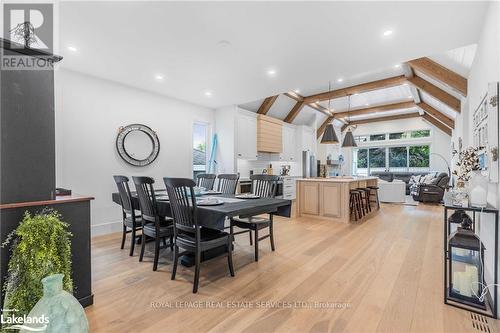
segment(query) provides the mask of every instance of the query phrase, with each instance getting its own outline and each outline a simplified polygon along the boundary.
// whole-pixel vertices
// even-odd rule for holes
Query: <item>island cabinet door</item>
[[[319,195],[319,188],[320,182],[300,182],[299,188],[300,202],[300,207],[299,207],[301,214],[318,215],[320,214],[319,205],[320,200]]]
[[[327,182],[321,184],[320,189],[320,215],[327,217],[331,217],[336,218],[341,216],[342,208],[341,203],[346,199],[342,197],[342,186],[346,186],[341,183],[325,183]]]

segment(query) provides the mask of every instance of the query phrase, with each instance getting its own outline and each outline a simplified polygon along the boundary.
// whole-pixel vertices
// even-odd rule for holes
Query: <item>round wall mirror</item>
[[[143,166],[148,165],[154,161],[158,156],[160,147],[158,138],[155,132],[147,126],[140,124],[132,124],[121,128],[120,127],[116,142],[116,146],[118,153],[123,160],[128,163],[135,166]]]

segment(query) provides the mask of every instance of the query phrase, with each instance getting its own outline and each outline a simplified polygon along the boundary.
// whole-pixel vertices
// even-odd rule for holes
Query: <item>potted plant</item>
[[[71,264],[71,246],[70,239],[72,235],[68,230],[68,224],[62,221],[60,215],[55,211],[47,209],[33,215],[28,212],[24,214],[23,220],[2,245],[4,247],[11,243],[12,254],[8,266],[8,276],[3,288],[5,296],[4,303],[4,309],[15,310],[15,317],[22,317],[28,314],[44,294],[44,285],[42,280],[56,274],[61,277],[61,289],[72,295],[73,287]],[[62,319],[53,317],[49,320],[53,323],[60,324]],[[83,309],[73,296],[71,296],[81,309],[84,318]],[[58,311],[64,315],[68,311]],[[51,307],[47,306],[44,308],[48,311]],[[40,313],[40,307],[36,310]],[[64,306],[59,303],[59,307]]]

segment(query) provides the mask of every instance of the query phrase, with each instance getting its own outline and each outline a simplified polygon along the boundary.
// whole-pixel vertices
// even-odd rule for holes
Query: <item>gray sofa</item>
[[[404,181],[406,185],[406,195],[410,195],[410,185],[409,183],[411,176],[416,175],[426,175],[430,172],[372,172],[371,175],[379,178],[386,181],[391,182],[395,179]]]

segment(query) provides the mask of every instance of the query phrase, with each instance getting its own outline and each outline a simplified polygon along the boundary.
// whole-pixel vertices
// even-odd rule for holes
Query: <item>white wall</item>
[[[111,175],[120,174],[129,176],[142,175],[154,177],[159,187],[163,187],[163,176],[186,177],[192,178],[192,129],[194,121],[207,122],[214,128],[214,110],[128,87],[112,82],[64,70],[57,70],[56,75],[56,176],[57,186],[72,189],[74,193],[94,196],[95,200],[92,204],[92,231],[94,235],[120,230],[121,214],[120,207],[111,201],[111,193],[116,191],[116,186]],[[151,165],[139,168],[128,165],[116,154],[115,143],[118,128],[133,123],[143,123],[157,132],[160,142],[160,152],[158,158]]]
[[[361,135],[394,132],[409,130],[416,130],[431,129],[431,138],[424,138],[416,140],[401,141],[397,144],[408,144],[421,143],[430,145],[430,152],[442,155],[450,165],[451,157],[451,137],[432,125],[420,118],[405,119],[395,120],[358,125],[353,132],[354,135]],[[344,174],[351,174],[352,164],[352,148],[347,149],[339,148],[339,145],[329,145],[325,152],[326,154],[331,153],[334,158],[340,153],[343,154],[345,161],[343,167]],[[430,169],[433,171],[447,172],[447,166],[439,156],[430,155]],[[394,145],[394,142],[383,142],[378,146],[390,145]],[[340,135],[340,130],[337,128],[337,134]],[[343,141],[343,137],[338,139]]]
[[[458,138],[462,138],[464,147],[471,145],[473,136],[471,124],[473,112],[477,107],[487,90],[488,83],[500,80],[500,2],[491,2],[487,11],[474,60],[468,78],[468,94],[467,99],[462,100],[462,111],[456,121],[456,128],[453,138],[456,147],[458,147]],[[480,236],[482,241],[486,248],[485,253],[485,277],[487,283],[492,283],[492,278],[493,274],[492,270],[494,257],[494,220],[490,214],[481,214],[481,224]],[[499,184],[490,183],[488,187],[488,202],[495,207],[500,207],[499,188]]]

